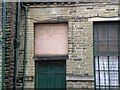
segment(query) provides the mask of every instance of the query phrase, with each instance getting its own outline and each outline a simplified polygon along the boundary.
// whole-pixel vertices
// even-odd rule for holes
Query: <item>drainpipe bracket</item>
[[[2,39],[6,39],[6,38],[3,34]]]
[[[27,61],[22,61],[25,63],[27,63]]]
[[[2,44],[2,47],[5,48],[5,44]]]
[[[15,47],[16,49],[19,48],[20,44],[19,40],[15,38],[14,41],[16,46]]]

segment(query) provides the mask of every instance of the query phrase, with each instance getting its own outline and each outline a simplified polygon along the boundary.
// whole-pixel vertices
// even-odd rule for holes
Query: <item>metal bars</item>
[[[95,22],[94,25],[93,37],[94,43],[93,41],[94,47],[94,70],[95,78],[94,76],[95,82],[95,90],[109,90],[113,89],[118,90],[120,89],[120,80],[119,75],[120,77],[119,68],[119,62],[120,64],[119,59],[119,31],[118,24],[119,26],[118,22],[119,23],[118,21],[114,22]]]

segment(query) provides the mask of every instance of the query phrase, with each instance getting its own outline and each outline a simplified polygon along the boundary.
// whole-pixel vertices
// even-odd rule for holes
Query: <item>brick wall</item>
[[[78,3],[74,4],[70,3],[66,4],[62,3],[55,4],[57,3],[51,3],[52,5],[46,3],[44,6],[43,3],[39,5],[30,5],[29,7],[28,18],[27,47],[27,60],[26,79],[25,86],[29,88],[34,88],[35,69],[35,65],[33,57],[34,57],[34,23],[39,22],[47,22],[45,23],[54,22],[61,22],[67,21],[68,23],[68,31],[69,29],[68,36],[68,44],[69,48],[68,49],[69,53],[68,54],[69,58],[67,61],[67,67],[66,65],[67,71],[67,87],[70,88],[92,88],[94,87],[93,74],[93,22],[88,20],[93,17],[117,17],[118,15],[118,4],[116,3]],[[7,15],[6,36],[6,49],[5,70],[5,88],[9,88],[13,87],[14,61],[14,44],[16,20],[16,3],[9,3],[11,2],[7,3]],[[22,9],[21,11],[21,21],[20,44],[19,53],[18,74],[18,86],[21,86],[21,83],[23,71],[23,61],[24,51],[23,53],[24,47],[24,42],[23,44],[24,38],[24,13]],[[2,50],[1,41],[0,43],[0,60],[3,60],[2,59]],[[0,39],[2,35],[1,29],[2,31],[1,21],[0,24]],[[2,6],[0,2],[0,11]],[[0,16],[0,21],[2,20],[2,16],[1,18]],[[1,66],[0,68],[0,74],[1,72]],[[0,80],[1,78],[1,73],[0,75]],[[1,16],[2,13],[0,12]],[[1,61],[0,62],[1,65]]]
[[[0,90],[1,88],[1,70],[2,64],[1,66],[2,60],[2,43],[1,45],[2,41],[1,43],[2,38],[1,40],[2,34],[2,2],[0,2],[0,17],[1,15],[0,20]]]
[[[24,53],[24,33],[25,25],[24,21],[25,23],[24,17],[25,17],[23,8],[21,8],[21,17],[20,21],[21,19],[20,28],[20,39],[19,43],[20,41],[19,50],[19,56],[18,69],[18,79],[17,86],[20,88],[22,85],[22,81],[23,71],[23,67]]]
[[[34,81],[35,75],[34,77],[35,71],[35,64],[33,59],[34,53],[34,24],[32,23],[39,22],[47,22],[45,23],[54,22],[61,22],[67,21],[68,23],[69,28],[68,37],[68,43],[69,49],[68,47],[69,55],[68,53],[69,58],[67,61],[67,67],[66,65],[67,71],[67,87],[70,88],[92,88],[94,87],[93,74],[93,22],[88,20],[93,17],[117,17],[118,15],[118,5],[116,2],[115,4],[111,3],[79,3],[75,4],[67,3],[69,4],[59,3],[57,4],[55,3],[52,5],[46,3],[44,6],[43,3],[40,5],[30,5],[29,7],[28,18],[27,47],[27,62],[26,79],[25,86],[29,88],[33,88],[34,86]],[[14,44],[16,20],[16,3],[9,3],[11,2],[7,3],[7,15],[6,36],[6,49],[5,70],[5,88],[9,88],[13,87],[14,61]],[[18,86],[22,86],[21,85],[23,65],[24,43],[23,45],[24,37],[24,15],[22,10],[21,15],[21,22],[20,43],[19,53],[18,74]],[[1,40],[0,42],[0,64],[1,64],[2,56],[2,51]],[[2,23],[1,25],[2,17],[1,17],[0,17],[0,37],[1,39],[2,34],[1,29],[2,31]],[[0,12],[2,8],[2,4],[0,1]],[[0,66],[0,74],[1,72],[1,65]],[[0,81],[0,88],[1,86],[1,79]],[[2,13],[1,11],[0,16],[1,16]],[[1,78],[1,73],[0,75],[0,80]],[[80,78],[85,78],[84,80]]]
[[[11,88],[13,87],[14,73],[15,58],[14,54],[15,55],[14,49],[15,47],[14,43],[16,31],[16,24],[17,20],[16,22],[17,8],[17,3],[13,2],[7,2],[7,11],[6,26],[6,50],[5,55],[6,53],[5,60],[5,88]],[[24,49],[24,13],[22,7],[21,10],[20,23],[19,21],[20,25],[20,35],[19,44],[20,42],[18,49],[19,54],[18,57],[18,67],[17,71],[18,69],[17,76],[17,85],[19,89],[22,85],[22,81],[23,69],[23,65]]]
[[[60,5],[54,4],[56,5],[33,5],[29,6],[28,19],[28,30],[27,35],[28,33],[27,40],[27,64],[26,77],[34,77],[35,70],[35,66],[33,58],[34,56],[34,24],[32,23],[41,22],[45,22],[47,23],[52,22],[56,22],[67,21],[68,23],[69,28],[68,37],[69,43],[68,41],[69,49],[68,47],[69,55],[68,53],[69,58],[67,61],[67,85],[68,88],[93,88],[94,86],[94,82],[93,77],[94,79],[93,64],[93,22],[88,20],[89,19],[93,17],[117,17],[118,15],[118,5],[113,3],[89,3],[69,4],[65,4],[65,6],[62,2],[62,5],[58,4]],[[25,86],[30,88],[34,87],[34,79],[27,79]],[[81,78],[86,78],[83,80],[81,80]],[[72,81],[71,78],[71,77],[73,77]]]
[[[16,3],[12,2],[14,3],[9,3],[11,2],[7,3],[7,11],[6,26],[6,46],[5,51],[6,49],[5,56],[5,88],[12,88],[13,86],[14,71],[14,40],[15,36],[16,22]]]

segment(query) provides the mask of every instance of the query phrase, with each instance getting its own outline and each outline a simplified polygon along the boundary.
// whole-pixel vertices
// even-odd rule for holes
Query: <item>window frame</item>
[[[97,24],[99,25],[100,23],[104,23],[105,24],[113,22],[112,23],[115,23],[116,25],[118,25],[118,29],[119,29],[120,25],[118,23],[119,23],[119,21],[101,21],[101,22],[93,22],[94,87],[95,86],[95,90],[96,90],[96,87],[97,85],[96,85],[96,62],[95,59],[97,57],[100,58],[101,56],[98,54],[98,56],[97,55],[95,55],[95,27],[97,27],[95,26]],[[118,55],[116,55],[118,57],[118,81],[119,83],[118,83],[118,88],[120,88],[120,67],[119,66],[120,65],[119,58],[120,55],[119,55],[119,49],[120,47],[119,47],[120,45],[118,45]],[[110,86],[110,70],[108,70],[108,73],[109,73],[108,79],[109,78],[109,85],[108,88],[110,89],[111,86]],[[118,41],[117,41],[117,44],[120,44],[120,38],[119,38],[119,30],[118,30],[118,34],[117,35],[118,35]],[[110,54],[106,56],[108,57],[108,69],[109,69],[109,57],[112,56]],[[100,86],[100,77],[99,77],[99,88],[101,88],[101,86]],[[98,59],[98,68],[100,64],[99,64],[100,62],[99,62],[99,59]],[[109,40],[108,36],[107,36],[107,40]],[[109,52],[109,46],[108,46],[108,52]],[[98,49],[98,52],[99,52],[99,49]],[[99,76],[101,75],[99,74]],[[97,33],[98,33],[98,30]],[[99,71],[100,72],[100,70]],[[117,23],[117,24],[116,23]],[[108,33],[108,32],[107,33]],[[98,37],[98,36],[97,36]],[[108,41],[109,42],[109,41]],[[98,42],[99,43],[99,42]],[[114,56],[114,55],[113,55]],[[105,87],[106,87],[106,86]]]

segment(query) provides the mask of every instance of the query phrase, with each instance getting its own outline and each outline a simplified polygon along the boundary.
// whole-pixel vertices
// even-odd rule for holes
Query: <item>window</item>
[[[119,43],[120,45],[119,30],[119,26],[118,21],[114,22],[95,22],[94,25],[94,61],[95,83],[95,88],[98,88],[96,89],[100,90],[100,88],[105,88],[105,90],[108,89],[106,90],[111,90],[112,88],[116,88],[115,90],[119,89],[120,87],[120,57],[119,59],[120,55],[119,50],[120,50],[120,46]]]

